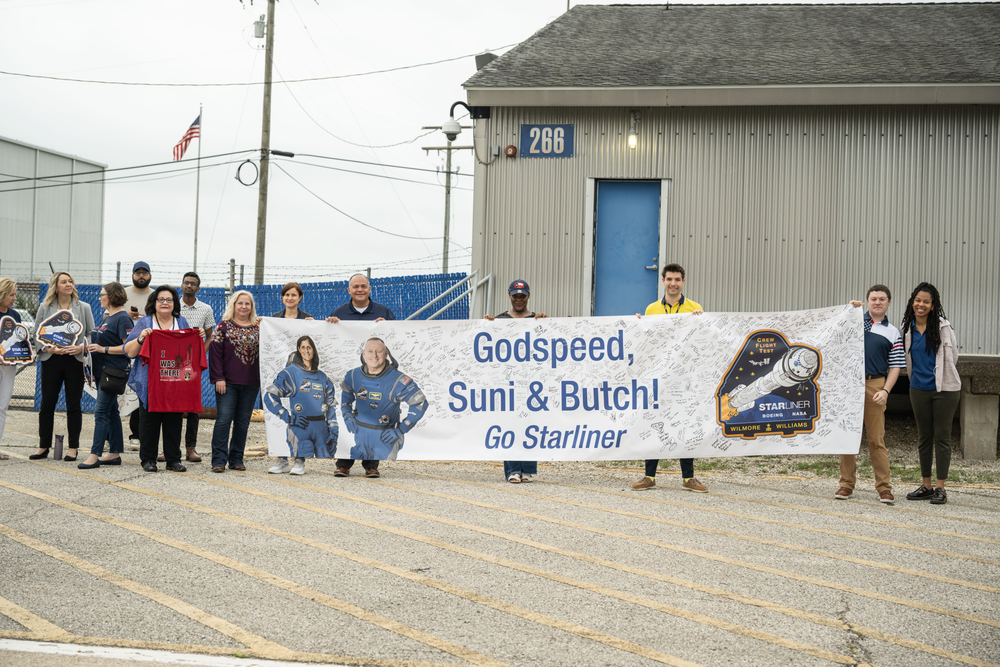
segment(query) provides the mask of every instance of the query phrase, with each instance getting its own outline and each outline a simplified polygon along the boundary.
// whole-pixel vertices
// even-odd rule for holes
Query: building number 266
[[[529,134],[531,141],[529,150],[529,154],[563,154],[565,147],[565,132],[563,127],[530,127]]]

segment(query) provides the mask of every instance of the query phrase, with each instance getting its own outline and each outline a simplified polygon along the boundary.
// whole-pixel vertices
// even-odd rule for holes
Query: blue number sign
[[[574,149],[574,124],[521,124],[519,153],[521,157],[573,157]]]

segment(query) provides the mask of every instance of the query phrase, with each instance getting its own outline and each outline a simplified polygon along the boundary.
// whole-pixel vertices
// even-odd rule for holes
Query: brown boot
[[[192,446],[188,446],[186,449],[186,460],[190,462],[197,463],[202,461],[201,457],[200,457],[196,451],[196,447]]]

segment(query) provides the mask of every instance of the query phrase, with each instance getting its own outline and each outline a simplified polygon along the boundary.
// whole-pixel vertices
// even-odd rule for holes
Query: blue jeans
[[[512,473],[516,472],[522,474],[537,475],[537,461],[504,461],[504,479],[508,478]]]
[[[216,393],[217,415],[212,438],[212,467],[225,467],[228,462],[230,468],[243,464],[243,457],[250,420],[259,390],[259,385],[238,385],[226,383],[226,394]],[[232,430],[232,436],[230,441],[230,430]]]
[[[106,440],[110,445],[109,453],[123,453],[123,435],[118,405],[118,396],[98,389],[94,417],[95,426],[91,454],[98,456],[102,456]]]

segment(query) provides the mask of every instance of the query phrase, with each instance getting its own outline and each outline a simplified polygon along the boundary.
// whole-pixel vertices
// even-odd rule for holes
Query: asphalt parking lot
[[[943,507],[900,500],[888,507],[861,486],[851,501],[834,501],[830,480],[730,473],[700,476],[712,492],[696,495],[682,490],[677,475],[660,475],[658,488],[637,494],[628,488],[640,473],[583,463],[542,464],[535,484],[507,485],[497,464],[463,462],[386,462],[381,480],[333,477],[333,461],[310,462],[306,476],[267,475],[272,458],[250,458],[247,473],[212,474],[207,463],[189,465],[188,473],[142,473],[135,452],[126,452],[124,465],[82,472],[74,463],[27,460],[37,441],[35,413],[12,410],[1,450],[12,458],[0,463],[0,640],[0,665],[56,665],[60,657],[20,651],[30,646],[64,644],[86,655],[97,646],[243,659],[247,665],[272,660],[359,665],[597,666],[602,665],[994,665],[1000,658],[1000,489],[953,487]],[[211,421],[202,426],[200,452],[207,453]],[[122,664],[91,657],[75,664]],[[92,421],[85,419],[85,443]]]

